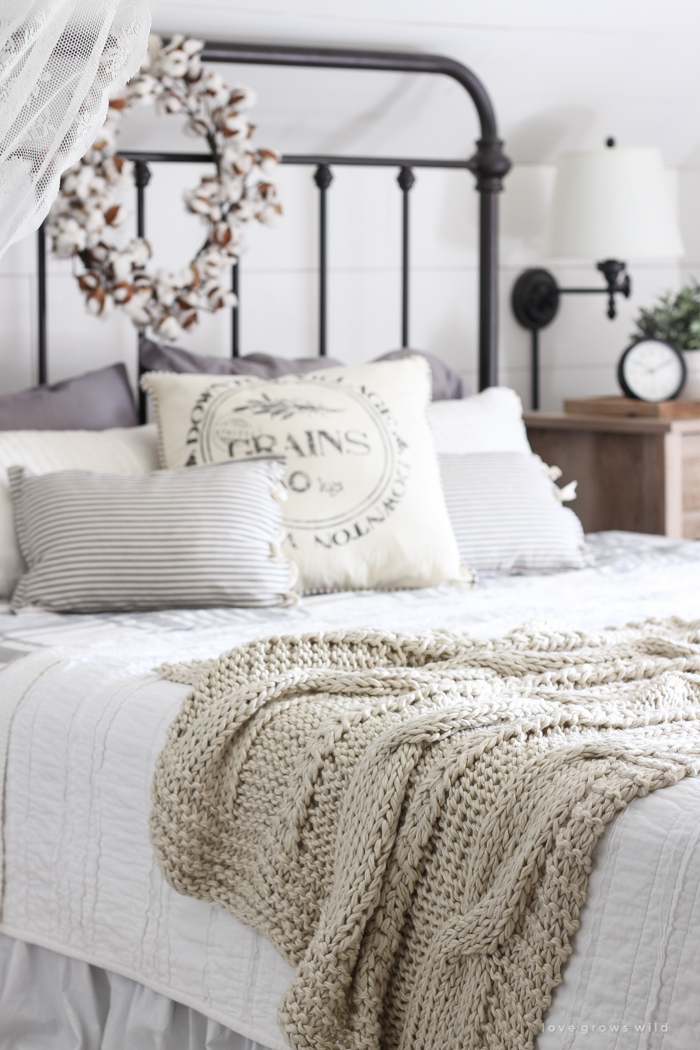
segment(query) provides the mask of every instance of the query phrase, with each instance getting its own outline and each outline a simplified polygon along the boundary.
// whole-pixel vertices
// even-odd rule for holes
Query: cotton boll
[[[101,231],[105,225],[104,215],[101,209],[97,208],[88,211],[85,227],[88,233],[93,233]]]
[[[113,289],[113,293],[114,301],[120,305],[123,305],[131,299],[134,293],[134,286],[128,282],[122,281],[115,285]]]
[[[201,51],[204,47],[204,41],[193,38],[187,38],[182,43],[180,47],[183,52],[189,56],[191,56]]]
[[[151,248],[149,242],[142,238],[138,238],[131,241],[128,246],[128,250],[132,257],[134,265],[138,267],[142,267],[146,265],[151,256]]]
[[[185,76],[188,70],[189,62],[189,57],[182,51],[177,50],[168,54],[164,54],[160,60],[160,69],[168,76],[179,79]]]
[[[118,252],[114,251],[110,257],[110,261],[115,277],[117,281],[124,281],[131,275],[133,260],[133,255],[128,251]]]
[[[65,219],[58,225],[57,234],[54,241],[55,251],[59,257],[66,258],[84,249],[87,245],[87,231],[74,219]]]
[[[202,64],[198,53],[190,58],[186,78],[190,81],[195,81],[200,78],[202,71]]]
[[[265,204],[258,214],[259,221],[268,226],[274,226],[278,222],[282,212],[281,206],[275,203],[273,204]]]
[[[167,316],[159,322],[156,328],[157,333],[165,339],[176,341],[183,333],[183,329],[173,316]]]
[[[261,170],[265,175],[269,175],[273,174],[279,162],[278,158],[270,153],[269,151],[260,151],[258,163]]]
[[[222,128],[231,135],[242,135],[247,138],[249,127],[249,123],[245,117],[233,111],[226,114],[221,122]]]
[[[176,289],[173,284],[172,279],[172,275],[163,270],[159,270],[157,276],[155,287],[155,294],[158,301],[163,307],[169,307],[174,304],[176,297]]]
[[[233,166],[234,170],[240,175],[244,175],[249,173],[253,167],[255,162],[252,154],[247,151],[241,151]]]
[[[257,100],[256,92],[252,89],[244,86],[237,86],[231,90],[229,98],[231,104],[241,111],[247,110],[254,106]]]
[[[180,112],[183,107],[180,99],[169,93],[162,102],[162,106],[165,112],[169,114],[174,114]]]
[[[124,304],[124,310],[130,317],[134,323],[142,325],[148,324],[150,320],[150,316],[146,308],[151,298],[151,288],[137,290]]]
[[[212,107],[217,108],[223,106],[228,102],[229,96],[229,89],[220,75],[216,73],[208,73],[203,80],[203,87],[209,97],[210,103]]]
[[[129,87],[129,98],[134,104],[150,105],[153,101],[162,91],[161,86],[156,78],[148,74],[144,74],[131,81]]]

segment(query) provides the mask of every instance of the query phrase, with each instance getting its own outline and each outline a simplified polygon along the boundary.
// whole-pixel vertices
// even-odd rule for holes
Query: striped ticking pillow
[[[18,541],[28,569],[13,593],[12,608],[35,605],[51,610],[80,612],[145,610],[172,607],[240,606],[274,606],[289,599],[297,568],[281,553],[282,513],[278,498],[285,466],[275,459],[217,464],[191,469],[136,476],[123,476],[72,470],[36,476],[21,466],[8,468]]]
[[[539,572],[584,567],[589,561],[581,523],[574,512],[562,506],[556,488],[543,463],[536,455],[513,452],[484,452],[438,456],[446,505],[462,560],[477,571],[520,572]]]

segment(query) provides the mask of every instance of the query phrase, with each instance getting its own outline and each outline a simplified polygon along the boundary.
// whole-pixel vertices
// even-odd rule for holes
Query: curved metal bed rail
[[[497,384],[498,369],[498,195],[502,188],[502,181],[511,167],[498,134],[494,109],[485,87],[471,70],[457,61],[445,56],[420,53],[269,45],[206,41],[202,56],[203,60],[234,63],[295,66],[309,68],[331,68],[441,74],[456,80],[469,94],[477,111],[481,132],[476,152],[467,164],[476,177],[476,187],[480,197],[479,248],[479,390]]]
[[[451,77],[465,89],[474,103],[480,123],[481,134],[473,157],[463,160],[379,157],[286,155],[281,159],[284,164],[316,165],[315,180],[320,192],[320,304],[319,343],[321,355],[326,352],[326,192],[332,178],[330,165],[395,166],[399,168],[398,182],[403,195],[402,280],[402,346],[408,346],[409,235],[408,195],[414,181],[411,168],[426,167],[468,169],[475,175],[480,201],[479,234],[479,321],[478,382],[481,390],[498,382],[498,198],[504,177],[511,167],[498,134],[494,109],[485,87],[472,71],[454,59],[430,54],[208,41],[201,54],[203,61],[248,64],[440,74]],[[124,151],[121,155],[134,161],[134,179],[137,190],[137,234],[145,237],[144,192],[150,178],[149,161],[189,162],[210,160],[209,153],[156,153]],[[39,383],[47,383],[46,263],[45,234],[42,226],[38,235],[38,344]],[[238,352],[238,308],[234,308],[232,331],[234,357]],[[238,264],[232,274],[234,290],[238,291]]]

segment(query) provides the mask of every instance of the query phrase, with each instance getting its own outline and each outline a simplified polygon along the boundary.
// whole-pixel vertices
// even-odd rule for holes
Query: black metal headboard
[[[484,86],[467,67],[445,56],[408,53],[208,42],[201,53],[202,61],[441,74],[452,77],[466,89],[477,110],[481,133],[474,156],[467,160],[311,155],[282,155],[282,163],[315,167],[314,180],[319,190],[320,228],[319,257],[319,355],[326,355],[327,279],[327,191],[332,181],[332,166],[394,167],[399,169],[398,183],[403,195],[401,337],[403,347],[409,346],[409,194],[414,181],[413,169],[420,167],[465,169],[474,173],[480,198],[479,253],[479,390],[496,384],[498,375],[497,346],[498,304],[498,195],[510,166],[499,139],[494,110]],[[137,196],[137,236],[146,236],[145,190],[150,178],[149,163],[211,161],[210,153],[144,152],[122,151],[119,155],[134,162],[133,172]],[[42,227],[38,234],[38,383],[47,383],[46,235]],[[240,306],[233,308],[232,356],[239,354],[239,326]],[[232,288],[239,295],[239,262],[233,267]]]

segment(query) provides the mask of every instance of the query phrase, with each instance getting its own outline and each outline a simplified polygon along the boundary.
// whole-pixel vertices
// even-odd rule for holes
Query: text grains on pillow
[[[282,511],[287,532],[286,549],[299,566],[303,588],[308,591],[340,589],[423,587],[461,578],[459,557],[441,489],[436,455],[424,413],[430,397],[430,372],[426,360],[414,356],[405,360],[326,370],[305,376],[286,376],[267,382],[248,376],[219,377],[149,372],[141,384],[155,399],[162,465],[172,469],[226,460],[247,461],[261,455],[285,456],[288,499]]]
[[[556,488],[540,458],[531,453],[505,452],[485,452],[462,455],[439,455],[439,463],[446,504],[462,559],[478,571],[523,572],[542,572],[584,567],[589,561],[581,523],[573,511],[562,506]]]
[[[225,654],[204,673],[172,726],[156,769],[151,835],[162,870],[175,890],[223,907],[264,934],[297,972],[279,1009],[279,1023],[293,1050],[532,1050],[576,931],[595,844],[614,815],[636,797],[700,772],[700,624],[675,620],[589,634],[520,628],[503,638],[480,640],[440,631],[410,636],[359,630],[260,640]],[[190,681],[191,668],[162,668],[169,678]]]
[[[87,612],[145,610],[171,607],[266,606],[281,604],[288,598],[297,570],[281,552],[282,519],[279,501],[274,498],[285,469],[276,459],[216,465],[193,471],[164,472],[130,477],[69,470],[35,477],[22,467],[10,467],[9,474],[19,545],[29,568],[12,594],[12,608],[33,604],[56,611]]]

